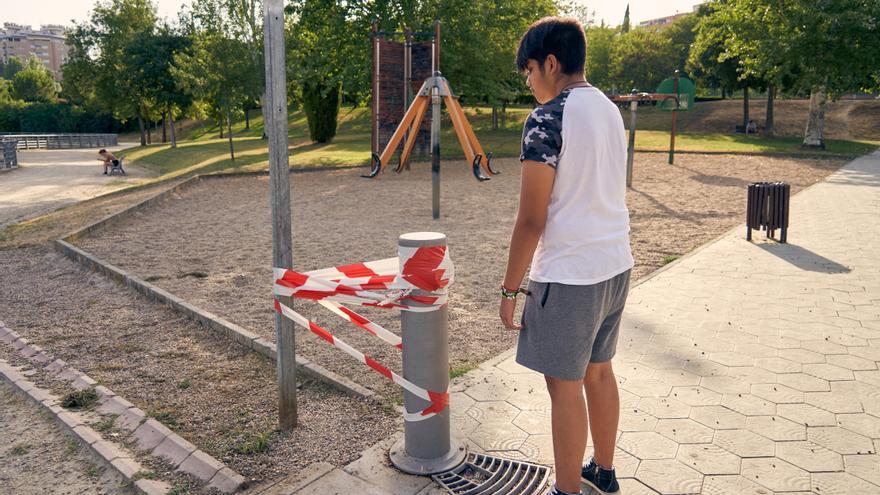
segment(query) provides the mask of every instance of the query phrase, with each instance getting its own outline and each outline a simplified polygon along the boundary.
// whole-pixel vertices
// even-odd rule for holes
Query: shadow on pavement
[[[772,254],[785,261],[803,270],[823,273],[834,274],[849,273],[852,269],[802,247],[788,243],[784,244],[774,243],[763,243],[755,245],[765,251]]]

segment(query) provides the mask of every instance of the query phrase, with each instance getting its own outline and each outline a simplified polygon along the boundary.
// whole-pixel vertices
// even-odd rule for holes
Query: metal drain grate
[[[449,472],[434,475],[433,479],[451,494],[456,495],[535,495],[545,488],[549,475],[549,468],[540,465],[474,453],[470,453],[464,463],[457,468]]]

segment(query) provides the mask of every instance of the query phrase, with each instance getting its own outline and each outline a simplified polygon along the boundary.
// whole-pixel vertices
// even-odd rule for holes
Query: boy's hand
[[[514,321],[514,316],[516,305],[516,299],[509,299],[501,296],[501,300],[499,314],[502,322],[507,329],[514,330],[521,330],[522,326]]]

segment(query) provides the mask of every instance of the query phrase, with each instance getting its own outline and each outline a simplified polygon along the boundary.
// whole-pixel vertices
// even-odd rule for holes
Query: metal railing
[[[118,144],[118,134],[68,134],[64,133],[56,134],[35,134],[13,133],[0,133],[0,138],[7,140],[18,140],[18,149],[56,149],[89,148],[113,146]]]
[[[0,143],[0,155],[2,155],[2,160],[0,160],[0,169],[9,169],[18,167],[16,141],[8,141],[2,140]]]

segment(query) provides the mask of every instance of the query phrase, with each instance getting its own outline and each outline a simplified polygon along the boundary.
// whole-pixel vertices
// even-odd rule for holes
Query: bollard
[[[429,390],[446,391],[449,385],[448,333],[448,308],[444,306],[435,311],[427,312],[401,311],[401,323],[403,347],[403,376],[408,380]],[[419,475],[430,475],[449,471],[462,463],[467,453],[463,444],[452,439],[450,424],[450,410],[448,407],[437,415],[421,421],[406,421],[404,425],[404,438],[393,445],[389,454],[392,464],[403,472]],[[399,246],[411,248],[446,245],[446,237],[443,233],[419,232],[399,236]],[[411,412],[423,410],[429,403],[404,390],[404,409]],[[412,295],[428,295],[425,291],[415,290]]]

